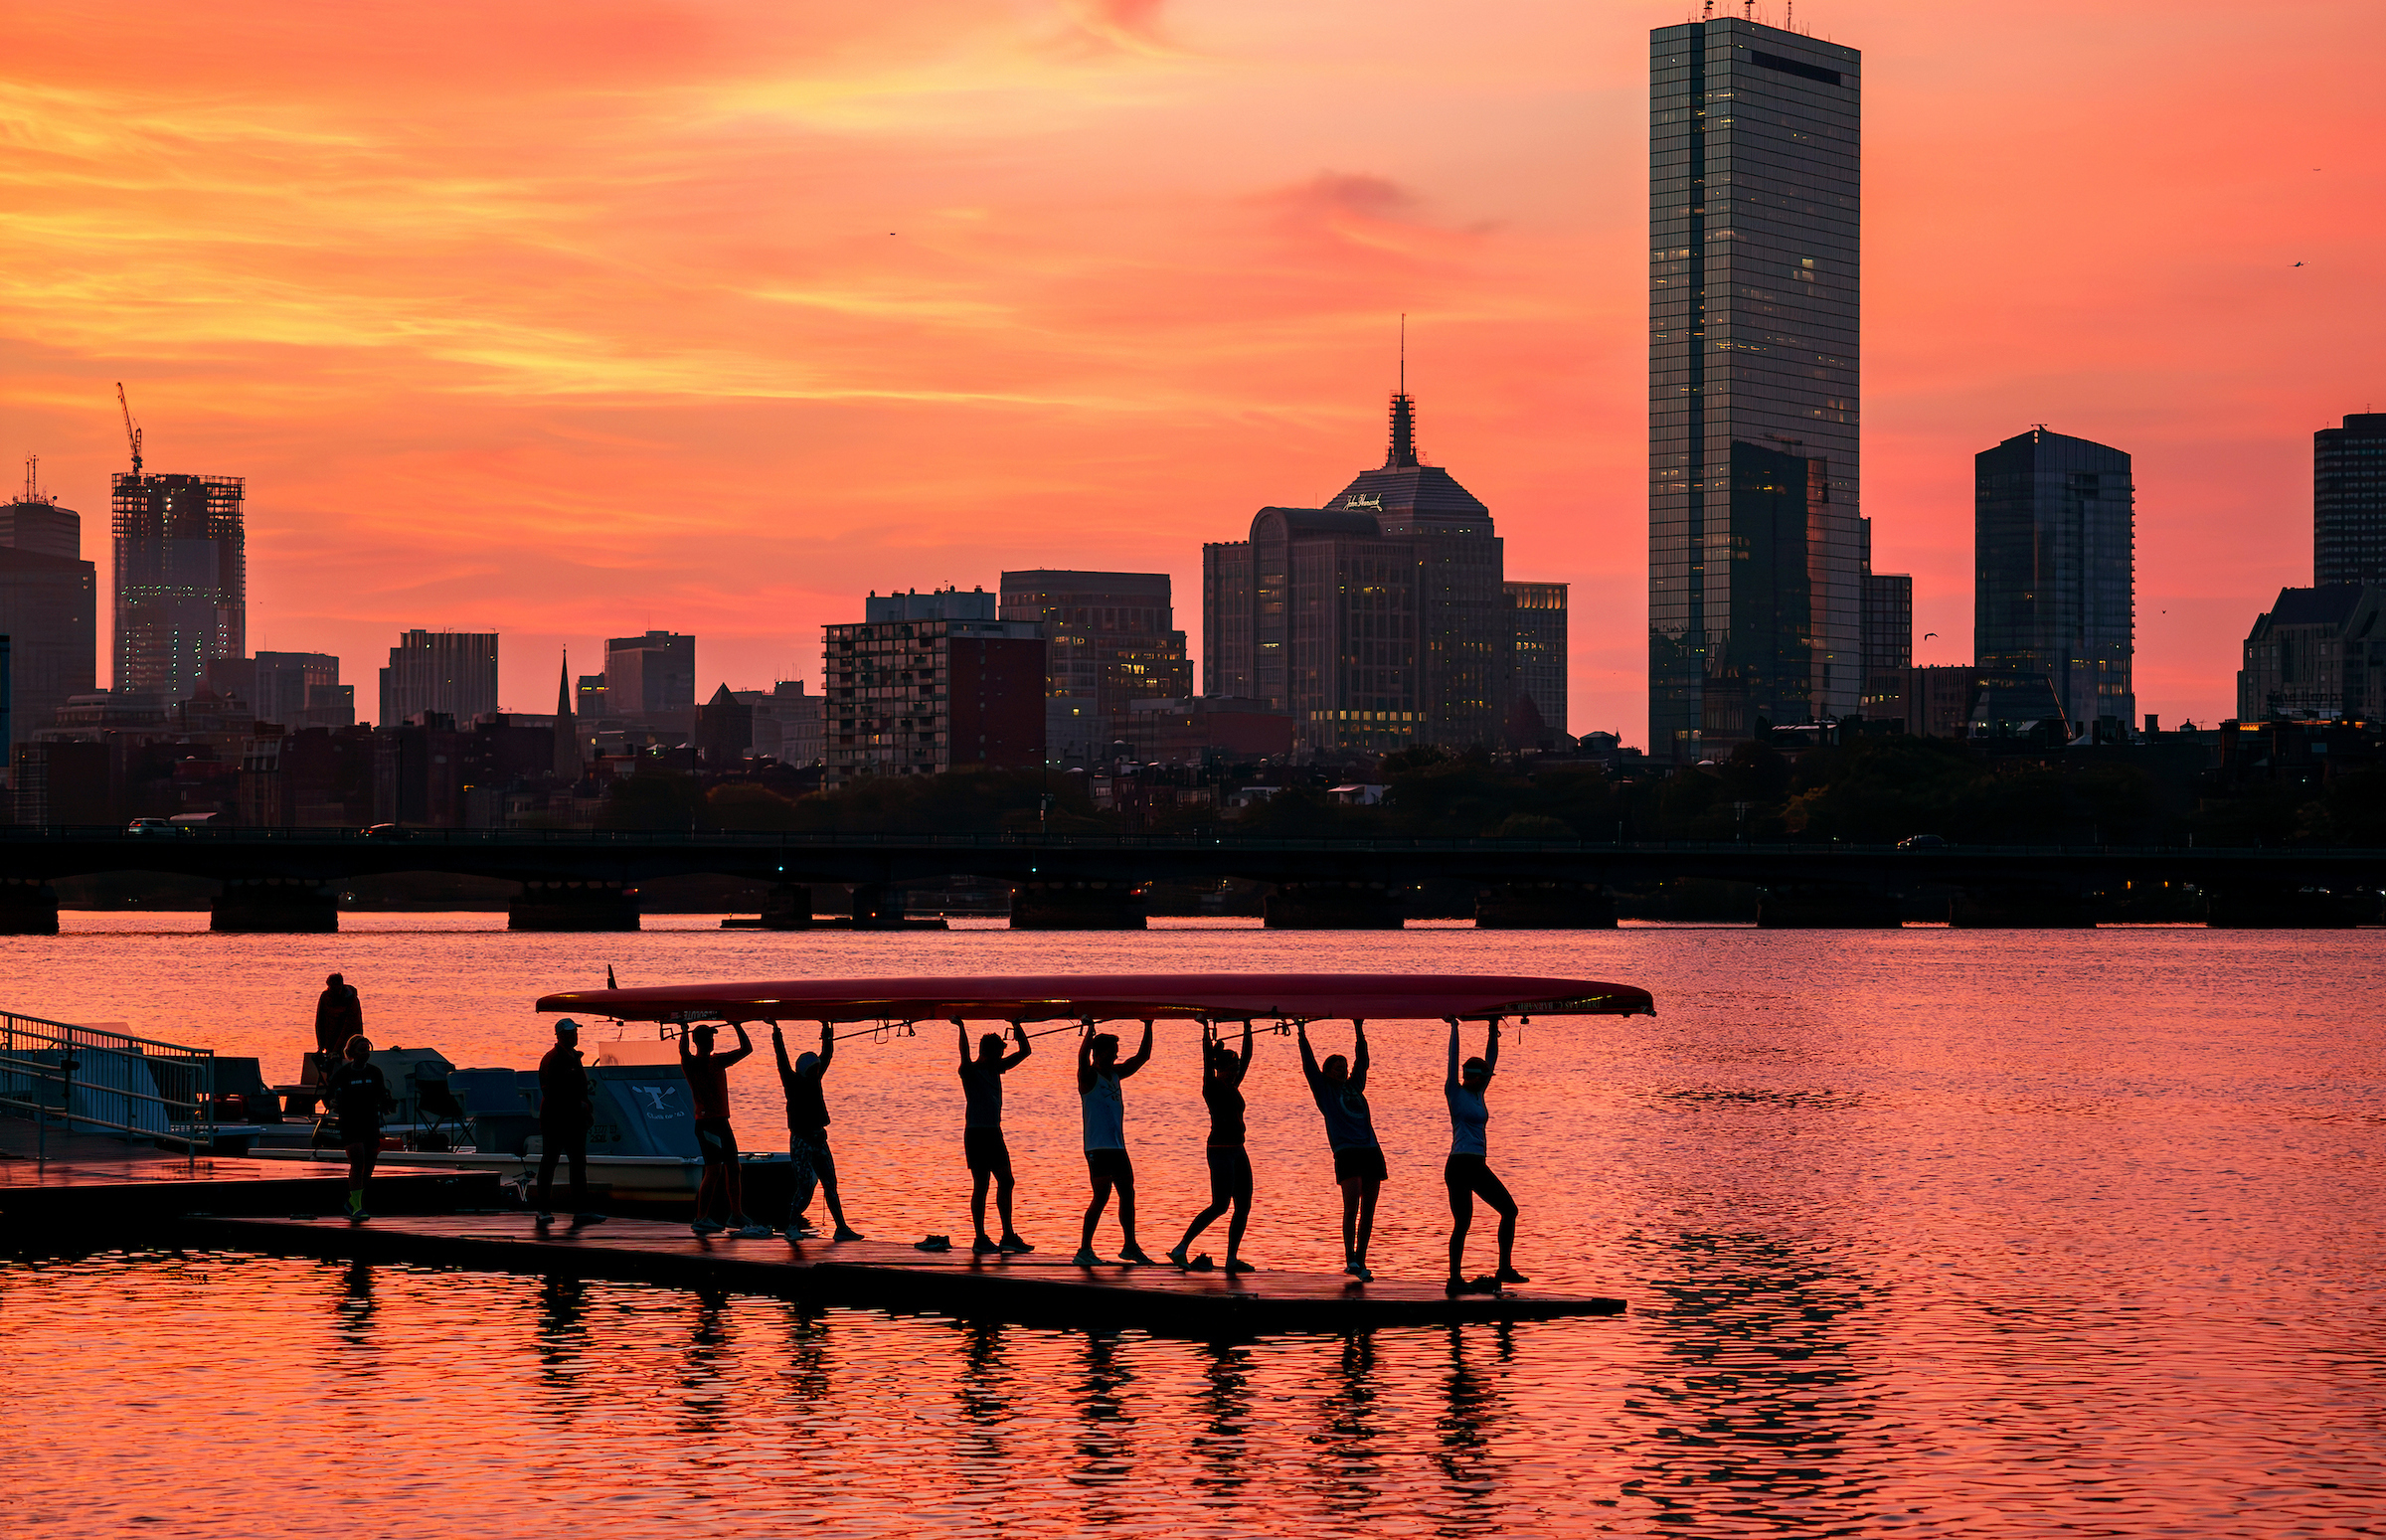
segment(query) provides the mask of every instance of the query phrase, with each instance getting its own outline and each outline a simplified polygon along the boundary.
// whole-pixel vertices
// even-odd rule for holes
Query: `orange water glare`
[[[1378,454],[1397,315],[1406,312],[1426,449],[1491,504],[1515,575],[1576,584],[1573,723],[1640,736],[1643,721],[1645,34],[1684,6],[1110,0],[791,8],[749,0],[301,5],[262,0],[230,10],[144,3],[23,5],[0,17],[0,444],[35,452],[101,558],[105,476],[124,462],[111,382],[127,381],[154,468],[249,477],[254,646],[338,651],[370,714],[372,667],[403,625],[500,627],[509,707],[545,709],[560,647],[594,670],[598,637],[660,625],[700,634],[701,689],[817,674],[817,631],[873,588],[991,583],[1006,565],[1166,569],[1198,647],[1198,543],[1239,533],[1257,505],[1320,500]],[[1870,0],[1811,0],[1798,24],[1867,50],[1867,499],[1881,568],[1915,572],[1924,662],[1969,656],[1968,454],[2037,421],[2137,455],[2141,708],[2206,719],[2232,710],[2237,637],[2279,584],[2308,582],[2308,432],[2379,398],[2381,179],[2368,63],[2386,42],[2386,11],[2340,6],[2292,27],[2275,10],[2181,0],[1925,9]]]

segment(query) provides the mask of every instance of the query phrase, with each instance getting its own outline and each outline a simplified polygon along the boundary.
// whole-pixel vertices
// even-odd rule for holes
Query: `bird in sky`
[[[1939,634],[1935,632],[1925,633],[1925,639],[1935,639]]]

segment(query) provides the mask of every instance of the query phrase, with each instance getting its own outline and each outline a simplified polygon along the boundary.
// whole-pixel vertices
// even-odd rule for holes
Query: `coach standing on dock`
[[[551,1205],[553,1181],[559,1158],[569,1161],[574,1228],[603,1222],[604,1215],[590,1212],[587,1191],[587,1144],[594,1112],[589,1079],[579,1046],[580,1024],[566,1017],[555,1023],[555,1044],[539,1063],[541,1097],[539,1111],[542,1150],[535,1199],[536,1225],[543,1228],[552,1223]]]

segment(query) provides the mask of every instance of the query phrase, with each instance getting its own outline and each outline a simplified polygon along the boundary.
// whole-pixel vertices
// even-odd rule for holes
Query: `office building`
[[[1286,759],[1293,749],[1293,722],[1289,714],[1269,710],[1257,701],[1212,697],[1192,697],[1176,700],[1142,700],[1131,703],[1125,737],[1134,760],[1151,764],[1201,766],[1217,762],[1235,764]]]
[[[577,717],[592,730],[596,723],[603,719],[606,713],[606,693],[604,676],[600,674],[579,676],[576,683]]]
[[[1871,671],[1860,707],[1866,721],[1902,723],[1904,733],[1924,737],[1963,739],[1976,691],[1977,673],[1971,666],[1895,667]]]
[[[2106,719],[2133,725],[2133,486],[2128,453],[2039,427],[1975,455],[1975,656],[1983,690],[2004,691],[2046,679],[2075,735]]]
[[[247,656],[244,478],[139,472],[112,475],[111,512],[114,561],[114,686],[182,701],[197,692],[210,660]]]
[[[1568,717],[1568,584],[1507,582],[1502,587],[1510,624],[1510,743],[1519,748],[1555,747],[1555,736],[1566,734]]]
[[[332,654],[265,651],[255,654],[252,683],[247,698],[258,721],[279,724],[294,731],[307,726],[341,727],[353,725],[353,692],[343,695],[339,679],[340,659]],[[309,717],[336,716],[344,704],[347,711],[347,722],[315,720]]]
[[[831,789],[868,775],[930,774],[960,770],[1041,769],[1045,765],[1044,710],[1046,651],[1039,623],[999,619],[996,594],[949,590],[869,597],[863,622],[827,625],[824,638],[825,781]]]
[[[1650,755],[1663,760],[1718,758],[1766,724],[1801,723],[1851,714],[1862,692],[1858,372],[1860,53],[1856,50],[1736,17],[1657,28],[1651,35]]]
[[[1297,754],[1384,753],[1423,745],[1491,746],[1504,738],[1512,641],[1503,585],[1503,550],[1486,507],[1445,469],[1424,463],[1416,445],[1414,400],[1403,391],[1392,398],[1390,450],[1383,466],[1364,471],[1321,508],[1268,507],[1254,515],[1248,540],[1204,545],[1204,695],[1253,699],[1294,718]]]
[[[2319,429],[2314,436],[2314,584],[2321,587],[2348,585],[2386,586],[2386,414],[2365,413],[2344,416],[2340,428]]]
[[[668,717],[682,730],[691,726],[696,700],[696,637],[652,629],[638,636],[613,638],[606,641],[603,715],[609,718],[647,722]]]
[[[776,681],[771,690],[733,691],[733,698],[753,711],[751,752],[792,768],[807,769],[821,765],[824,755],[824,696],[807,694],[802,680]]]
[[[403,632],[400,644],[390,650],[389,665],[380,670],[380,724],[385,730],[408,722],[426,711],[443,714],[456,724],[469,725],[476,717],[497,713],[498,633],[433,631],[415,629]]]
[[[52,725],[54,714],[73,696],[92,693],[96,688],[96,581],[94,565],[80,558],[80,517],[37,492],[29,469],[25,494],[0,514],[0,635],[10,636],[9,727],[0,734],[0,766],[10,765],[13,745]]]
[[[1173,626],[1171,580],[1167,574],[1028,570],[1001,574],[998,615],[1005,620],[1039,622],[1047,647],[1047,753],[1054,764],[1091,764],[1112,742],[1126,738],[1130,705],[1138,700],[1183,698],[1193,692],[1186,634]]]
[[[2386,585],[2340,584],[2282,589],[2271,610],[2259,615],[2244,644],[2244,663],[2238,675],[2237,715],[2240,722],[2258,722],[2272,717],[2374,720],[2386,718]]]

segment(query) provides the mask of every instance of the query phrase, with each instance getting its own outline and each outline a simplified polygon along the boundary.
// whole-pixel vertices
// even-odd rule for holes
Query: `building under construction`
[[[115,688],[159,695],[170,703],[197,693],[209,660],[246,657],[246,569],[243,478],[136,472],[111,476],[111,509],[114,564]]]

